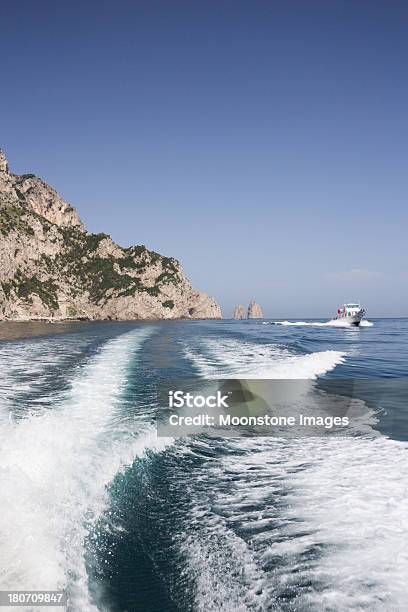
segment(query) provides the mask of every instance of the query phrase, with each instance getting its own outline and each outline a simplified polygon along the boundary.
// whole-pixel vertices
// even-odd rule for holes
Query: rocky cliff
[[[234,310],[233,315],[233,319],[239,320],[246,319],[246,313],[245,309],[243,305],[238,305]]]
[[[248,319],[261,318],[263,318],[263,313],[261,308],[260,305],[255,302],[255,300],[251,300],[248,307]]]
[[[124,248],[118,246],[107,234],[92,234],[86,231],[75,209],[43,180],[31,174],[18,176],[10,173],[4,153],[0,149],[0,319],[19,320],[42,318],[58,319],[69,318],[104,319],[204,318],[221,318],[221,309],[214,299],[193,288],[176,259],[164,256],[149,250],[143,245]]]

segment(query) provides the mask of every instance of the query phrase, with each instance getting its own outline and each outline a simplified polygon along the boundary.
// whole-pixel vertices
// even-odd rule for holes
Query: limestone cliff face
[[[21,199],[25,198],[25,204],[35,212],[51,222],[61,227],[76,227],[84,231],[86,231],[75,209],[71,206],[51,187],[43,180],[33,175],[15,176],[14,187],[21,195]]]
[[[233,319],[239,320],[246,319],[246,313],[245,309],[243,305],[238,305],[234,310],[233,315]]]
[[[92,234],[86,231],[76,211],[57,192],[41,179],[32,175],[18,176],[10,173],[4,153],[0,151],[0,319],[21,320],[40,318],[60,319],[65,318],[110,319],[199,318],[221,318],[221,309],[214,299],[193,288],[176,259],[163,256],[147,249],[144,245],[127,248],[118,247],[107,234]]]
[[[259,304],[258,304],[252,299],[249,304],[248,309],[248,319],[261,318],[263,318],[263,313],[261,308]]]

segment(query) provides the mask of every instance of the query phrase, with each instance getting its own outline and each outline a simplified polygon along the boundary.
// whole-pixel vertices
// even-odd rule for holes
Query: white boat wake
[[[333,319],[326,322],[311,322],[299,321],[295,322],[286,320],[284,321],[275,321],[270,324],[276,325],[287,326],[297,326],[326,327],[330,327],[353,328],[358,327],[345,321]],[[362,320],[359,327],[370,327],[374,325],[371,321]],[[268,324],[268,321],[263,323]]]
[[[253,342],[219,338],[221,339],[207,339],[201,343],[196,343],[192,346],[185,345],[185,355],[195,366],[203,378],[225,378],[238,376],[250,379],[314,379],[325,374],[343,362],[346,356],[344,352],[332,350],[321,351],[302,355],[294,354],[286,349],[274,344],[268,344],[264,345]]]
[[[44,409],[20,419],[0,419],[0,434],[3,438],[0,453],[0,484],[2,492],[0,507],[0,554],[5,568],[0,574],[0,589],[9,590],[24,585],[25,589],[67,589],[71,608],[89,612],[97,610],[89,593],[87,572],[85,567],[86,539],[95,523],[108,506],[107,488],[116,475],[149,450],[163,450],[169,441],[157,438],[155,430],[151,425],[140,426],[136,420],[134,428],[122,426],[118,417],[123,402],[122,393],[126,385],[129,364],[138,354],[151,331],[137,330],[118,337],[106,343],[78,374],[64,401],[50,410]]]

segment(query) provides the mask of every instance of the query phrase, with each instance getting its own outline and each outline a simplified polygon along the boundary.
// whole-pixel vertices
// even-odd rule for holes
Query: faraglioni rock
[[[249,304],[248,309],[248,319],[263,318],[263,314],[262,310],[260,306],[256,301],[252,299]]]
[[[10,172],[4,152],[0,151],[0,320],[61,319],[70,318],[99,319],[221,318],[221,310],[216,300],[193,288],[177,260],[149,250],[143,245],[121,248],[106,234],[94,234],[87,232],[75,209],[43,180],[31,174],[15,175]]]
[[[233,315],[233,319],[239,320],[246,319],[246,313],[245,309],[243,305],[238,305],[234,310]]]

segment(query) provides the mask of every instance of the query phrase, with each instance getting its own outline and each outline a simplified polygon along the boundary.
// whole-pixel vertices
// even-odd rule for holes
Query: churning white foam
[[[197,538],[198,529],[192,529],[186,541],[190,546],[189,558],[198,574],[197,610],[263,610],[267,609],[332,612],[371,610],[375,612],[406,610],[408,563],[408,506],[407,487],[408,455],[405,443],[367,436],[359,438],[306,438],[295,440],[251,438],[228,441],[228,452],[216,463],[207,466],[208,485],[202,487],[209,499],[203,498],[194,511],[208,537]],[[206,566],[213,570],[214,579],[206,570]],[[236,575],[242,575],[241,581],[235,580]]]
[[[184,529],[177,538],[181,553],[187,562],[189,579],[193,584],[194,609],[198,612],[260,612],[267,609],[267,601],[263,592],[266,576],[257,562],[250,544],[232,529],[229,520],[235,509],[235,496],[230,494],[237,487],[237,482],[231,477],[232,471],[225,472],[223,458],[215,462],[211,462],[195,469],[194,478],[184,482],[183,494],[189,501],[189,512]],[[204,439],[194,441],[194,448],[197,452],[211,450],[211,443]],[[229,504],[222,508],[220,490],[224,492],[224,497],[230,495]],[[231,443],[225,440],[225,447]]]
[[[271,344],[260,344],[252,342],[232,339],[210,339],[202,341],[198,346],[185,346],[185,353],[199,371],[204,378],[225,378],[239,376],[243,378],[276,379],[313,379],[331,370],[337,365],[344,361],[345,353],[331,350],[323,351],[302,355],[294,355],[284,348]]]
[[[408,563],[408,501],[407,490],[408,454],[406,444],[377,436],[367,426],[360,435],[324,438],[303,438],[296,440],[252,438],[227,441],[229,452],[218,462],[211,465],[215,477],[207,484],[211,502],[203,504],[204,523],[209,525],[209,538],[198,541],[190,536],[189,558],[194,568],[209,566],[216,576],[214,581],[205,569],[198,579],[197,609],[211,609],[211,601],[220,609],[264,610],[275,607],[281,610],[319,610],[323,612],[406,610]],[[294,356],[279,347],[229,340],[203,342],[203,349],[194,353],[189,347],[187,354],[203,376],[224,377],[238,375],[244,377],[255,370],[258,374],[270,370],[274,377],[291,366],[294,377],[315,376],[340,362],[345,356],[333,351],[311,354],[311,367],[306,371],[302,356]],[[224,580],[231,569],[234,577],[241,570],[242,582]],[[236,443],[237,453],[230,452]]]
[[[262,593],[262,588],[265,582],[265,576],[261,568],[257,564],[251,549],[244,539],[235,534],[228,526],[224,518],[209,511],[204,502],[206,500],[202,500],[192,507],[190,521],[180,542],[180,551],[186,558],[190,578],[193,577],[195,583],[194,598],[194,609],[198,612],[242,612],[255,611],[260,612],[265,608],[260,605],[266,603]]]
[[[156,439],[155,431],[148,427],[137,436],[133,433],[116,435],[114,414],[121,406],[121,394],[127,381],[127,370],[130,359],[139,351],[147,335],[148,330],[137,330],[110,341],[93,357],[73,383],[70,394],[61,405],[26,416],[17,422],[7,421],[0,424],[2,442],[0,453],[0,556],[3,568],[0,573],[0,589],[68,589],[72,609],[86,611],[95,609],[90,599],[84,558],[86,537],[95,521],[106,508],[107,500],[106,488],[116,474],[148,448],[162,448],[168,441]]]
[[[353,325],[346,321],[333,319],[325,322],[316,322],[294,321],[274,321],[273,324],[275,325],[300,327],[304,326],[317,327],[336,327],[352,329],[358,329],[358,326]],[[362,320],[359,327],[369,327],[374,326],[372,322],[366,320]]]
[[[308,578],[320,586],[310,591],[300,599],[306,609],[332,610],[338,612],[345,610],[406,610],[408,563],[408,504],[407,489],[408,455],[406,444],[382,438],[334,438],[326,441],[309,440],[298,450],[308,463],[308,468],[292,474],[289,480],[294,488],[288,500],[290,511],[311,535],[311,541],[321,548],[321,558],[318,564],[311,565],[308,569]],[[276,560],[286,552],[275,547]]]
[[[0,397],[0,420],[9,420],[9,411],[12,407],[18,395],[31,392],[48,378],[50,366],[54,366],[63,360],[64,356],[62,345],[55,340],[44,339],[33,342],[28,341],[8,342],[0,343],[0,362],[3,366],[1,372]]]

